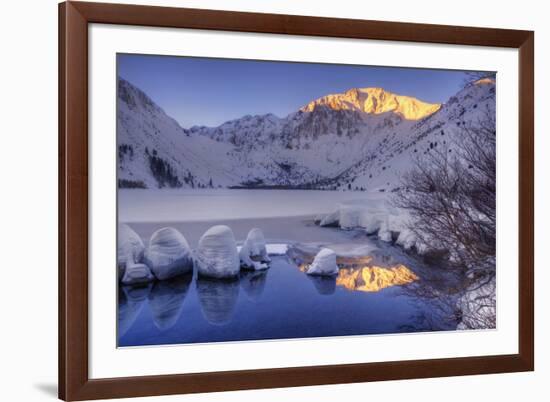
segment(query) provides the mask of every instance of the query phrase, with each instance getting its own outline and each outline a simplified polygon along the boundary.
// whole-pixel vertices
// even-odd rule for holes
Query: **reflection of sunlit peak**
[[[376,292],[388,287],[394,286],[405,285],[413,282],[419,279],[417,275],[405,266],[401,264],[390,268],[385,268],[377,266],[367,266],[359,268],[341,268],[336,279],[336,284],[350,290],[369,292]]]

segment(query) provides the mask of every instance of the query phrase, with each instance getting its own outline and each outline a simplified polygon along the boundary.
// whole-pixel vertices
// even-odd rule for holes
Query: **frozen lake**
[[[384,197],[385,193],[302,190],[256,190],[234,189],[192,189],[138,190],[118,189],[119,222],[172,222],[207,221],[252,218],[265,218],[313,215],[330,212],[338,202],[378,198]]]
[[[282,190],[174,190],[158,191],[120,190],[119,195],[119,217],[121,222],[127,222],[147,244],[152,233],[161,227],[173,226],[184,235],[192,249],[196,248],[201,235],[213,225],[224,224],[231,228],[238,243],[242,243],[251,228],[256,227],[262,230],[268,243],[285,243],[291,247],[285,255],[272,256],[271,268],[262,272],[242,272],[238,280],[224,281],[199,278],[196,274],[171,281],[161,281],[142,287],[119,287],[119,346],[130,346],[329,336],[357,335],[450,330],[456,329],[457,320],[453,315],[454,296],[448,278],[396,247],[368,236],[361,230],[345,230],[314,225],[314,215],[331,212],[338,202],[379,198],[386,195],[355,192]],[[321,247],[329,247],[337,253],[340,271],[337,277],[324,278],[305,275],[304,270]]]

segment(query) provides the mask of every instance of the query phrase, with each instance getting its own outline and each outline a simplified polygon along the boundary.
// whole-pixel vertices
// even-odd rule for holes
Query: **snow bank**
[[[328,248],[323,248],[318,252],[313,261],[313,262],[307,271],[307,275],[320,275],[329,276],[338,274],[338,267],[336,263],[336,253]]]
[[[119,224],[118,227],[117,263],[118,269],[118,277],[120,281],[124,275],[127,264],[132,264],[141,262],[144,254],[144,245],[140,237],[126,224]]]
[[[408,229],[410,218],[409,214],[404,210],[393,206],[387,201],[383,199],[364,199],[360,200],[344,202],[337,204],[335,210],[323,217],[318,217],[319,226],[335,226],[345,230],[358,229],[362,229],[369,235],[376,234],[380,240],[387,242],[395,241],[399,245],[408,250],[417,245],[417,239],[413,232]]]
[[[219,225],[211,228],[200,238],[196,256],[197,265],[199,274],[205,276],[215,278],[231,278],[237,276],[240,268],[238,252],[233,232],[229,227],[223,225]]]
[[[154,277],[150,270],[148,266],[142,263],[128,263],[126,267],[124,274],[121,281],[125,285],[133,285],[147,283],[153,281]]]
[[[267,243],[266,248],[268,255],[284,255],[287,253],[288,249],[288,244],[282,243],[271,243],[273,244],[268,244]]]
[[[240,248],[239,253],[241,268],[255,270],[261,270],[269,268],[268,264],[271,260],[268,255],[265,240],[263,234],[260,229],[254,228],[249,231],[249,232],[243,246]]]
[[[193,266],[193,261],[191,251],[187,242],[183,235],[175,229],[170,227],[165,227],[154,232],[150,240],[148,248],[145,255],[145,262],[151,269],[156,278],[160,280],[164,280],[192,272]]]
[[[458,330],[473,329],[491,329],[496,328],[496,280],[494,275],[490,278],[482,278],[471,285],[459,299],[457,305],[458,309],[462,312],[462,319],[457,328]]]

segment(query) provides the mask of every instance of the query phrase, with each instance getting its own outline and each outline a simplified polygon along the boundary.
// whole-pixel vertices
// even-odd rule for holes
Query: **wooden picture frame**
[[[534,32],[528,31],[342,19],[161,7],[73,2],[59,4],[59,398],[66,400],[78,400],[127,397],[344,383],[526,371],[534,370],[534,64]],[[88,25],[92,23],[234,31],[347,38],[501,47],[519,49],[519,231],[519,353],[511,355],[319,366],[101,379],[90,379],[88,371],[88,178]]]

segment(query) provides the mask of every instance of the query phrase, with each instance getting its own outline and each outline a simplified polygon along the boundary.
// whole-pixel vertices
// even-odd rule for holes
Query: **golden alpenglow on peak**
[[[482,78],[474,82],[475,85],[483,85],[488,84],[493,85],[496,83],[495,79],[490,77],[485,77],[487,78]]]
[[[441,104],[432,104],[421,101],[413,97],[398,95],[384,90],[383,88],[372,87],[370,88],[353,88],[341,94],[333,94],[327,95],[311,102],[302,108],[301,111],[306,112],[311,112],[320,106],[324,106],[334,110],[353,110],[376,115],[391,112],[398,114],[407,120],[419,120],[436,112],[440,109]]]

